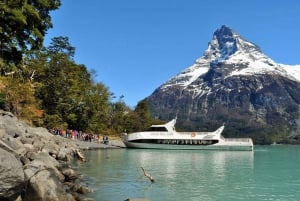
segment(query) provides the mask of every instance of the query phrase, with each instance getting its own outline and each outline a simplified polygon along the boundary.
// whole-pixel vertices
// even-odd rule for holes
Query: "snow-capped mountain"
[[[211,67],[217,64],[222,64],[220,63],[231,65],[230,73],[225,76],[247,75],[264,74],[268,73],[281,75],[300,82],[300,65],[293,65],[295,66],[280,64],[275,62],[263,53],[258,46],[244,39],[238,34],[227,26],[223,25],[222,27],[216,30],[210,43],[207,50],[205,51],[203,56],[196,60],[194,64],[183,71],[163,85],[162,88],[168,88],[169,86],[176,85],[185,87],[189,85],[202,75],[208,72]]]
[[[193,129],[208,129],[226,121],[230,127],[236,127],[235,134],[241,134],[236,130],[251,130],[255,128],[263,128],[260,132],[265,132],[268,127],[279,126],[287,133],[298,127],[296,123],[300,113],[300,65],[291,66],[277,63],[263,53],[257,45],[244,39],[237,33],[230,28],[224,25],[215,31],[206,51],[193,65],[187,68],[163,84],[150,95],[147,99],[149,103],[150,109],[154,116],[164,120],[170,119],[177,115],[180,126]],[[246,134],[253,134],[250,131]]]

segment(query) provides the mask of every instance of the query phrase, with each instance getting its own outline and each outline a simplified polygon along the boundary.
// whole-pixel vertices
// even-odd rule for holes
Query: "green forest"
[[[52,38],[50,45],[46,47],[43,44],[44,38],[47,31],[54,26],[51,21],[51,17],[50,12],[60,8],[61,0],[0,0],[0,21],[1,25],[0,30],[0,109],[11,112],[19,118],[34,126],[39,126],[49,128],[55,128],[74,129],[83,131],[94,134],[101,134],[110,135],[142,130],[156,121],[151,117],[148,105],[146,101],[140,101],[134,109],[126,105],[122,97],[115,97],[113,92],[109,91],[109,87],[100,82],[95,81],[95,70],[90,70],[83,64],[78,64],[74,61],[74,57],[76,48],[71,45],[67,36],[59,36]]]

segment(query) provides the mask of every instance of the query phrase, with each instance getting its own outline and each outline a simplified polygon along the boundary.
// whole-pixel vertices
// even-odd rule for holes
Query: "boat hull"
[[[170,144],[165,144],[145,143],[137,143],[124,141],[124,145],[125,144],[127,148],[146,149],[157,149],[176,150],[222,150],[241,151],[252,151],[253,149],[253,144],[223,144],[203,145],[190,145],[184,144],[186,145]]]

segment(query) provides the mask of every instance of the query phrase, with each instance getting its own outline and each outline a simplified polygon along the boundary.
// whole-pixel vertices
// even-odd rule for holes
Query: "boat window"
[[[159,131],[157,132],[162,131],[167,131],[166,127],[150,127],[150,128],[146,130],[148,131]]]

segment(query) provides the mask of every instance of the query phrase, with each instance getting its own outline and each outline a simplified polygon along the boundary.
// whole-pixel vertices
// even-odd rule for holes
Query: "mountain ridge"
[[[145,99],[149,102],[150,109],[153,115],[163,120],[169,120],[178,114],[179,125],[184,128],[192,129],[208,129],[223,121],[229,122],[229,129],[235,128],[236,129],[227,135],[235,135],[239,136],[244,134],[253,135],[253,132],[244,132],[245,128],[251,129],[254,127],[262,132],[268,128],[274,126],[274,121],[286,135],[297,132],[297,124],[300,114],[300,94],[300,65],[287,65],[277,63],[263,53],[257,45],[244,39],[236,32],[224,25],[215,31],[206,51],[192,65],[176,75],[160,86],[149,96]],[[242,121],[243,125],[237,125],[230,122],[231,119],[235,122]],[[215,114],[219,114],[218,118]],[[275,112],[279,118],[276,117]]]
[[[211,64],[217,64],[221,62],[225,62],[227,64],[232,64],[236,63],[241,64],[245,64],[249,63],[251,68],[241,69],[233,71],[231,75],[248,74],[253,74],[269,72],[279,71],[283,75],[300,82],[300,65],[290,65],[277,63],[264,54],[258,46],[244,39],[238,34],[227,26],[223,25],[222,24],[221,28],[214,32],[213,39],[209,43],[207,50],[205,50],[203,56],[197,59],[193,65],[185,69],[180,73],[173,77],[161,86],[164,87],[171,83],[175,80],[179,84],[178,80],[184,76],[191,76],[192,80],[182,85],[187,85],[191,83],[196,78],[207,72],[209,69]],[[230,49],[228,45],[221,44],[221,50],[218,47],[219,43],[217,39],[218,37],[220,41],[225,40],[220,38],[220,34],[229,32],[236,41],[234,44],[235,48]],[[234,52],[226,52],[226,50],[230,50],[234,49]],[[245,53],[251,55],[246,57],[245,58]],[[295,76],[291,75],[295,73]],[[225,39],[228,39],[226,36]],[[221,51],[223,54],[220,54]]]

